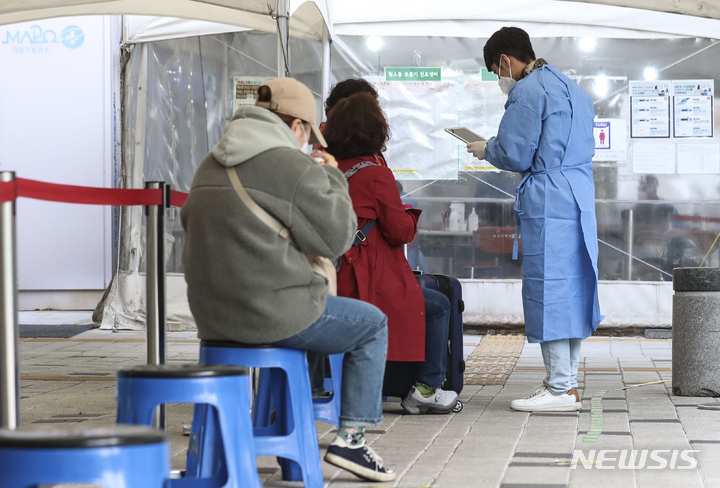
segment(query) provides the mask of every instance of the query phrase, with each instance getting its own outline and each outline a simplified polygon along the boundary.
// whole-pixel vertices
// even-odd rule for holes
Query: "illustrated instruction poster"
[[[631,138],[670,138],[670,105],[672,81],[630,81],[631,121]]]
[[[627,161],[627,156],[628,141],[627,134],[627,123],[626,119],[613,118],[611,119],[598,119],[594,120],[593,132],[595,141],[595,154],[592,161]]]
[[[455,138],[448,135],[443,129],[456,126],[458,121],[455,95],[456,81],[386,81],[379,77],[369,78],[378,91],[380,103],[388,118],[392,134],[385,157],[397,180],[456,180],[458,176],[458,149]]]
[[[234,76],[233,89],[234,87],[233,100],[233,113],[243,105],[254,105],[258,88],[266,81],[272,79],[272,77],[252,76]]]
[[[507,96],[503,94],[498,85],[497,81],[483,81],[483,75],[466,76],[462,84],[463,91],[460,97],[459,126],[466,127],[487,139],[497,135],[497,131],[505,111],[504,106],[507,100]],[[496,170],[496,168],[486,161],[479,160],[471,154],[467,153],[466,146],[462,141],[458,141],[461,166],[465,171],[488,170]]]
[[[673,96],[674,114],[673,121],[674,137],[678,138],[687,137],[713,137],[713,113],[714,79],[706,80],[673,80]]]

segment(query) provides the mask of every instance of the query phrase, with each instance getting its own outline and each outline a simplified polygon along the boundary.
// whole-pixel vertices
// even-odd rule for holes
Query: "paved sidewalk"
[[[670,388],[671,341],[636,338],[591,338],[583,343],[580,384],[583,394],[583,410],[578,413],[522,413],[509,410],[510,400],[528,395],[541,383],[544,373],[539,345],[524,343],[518,336],[465,336],[465,350],[474,384],[465,385],[461,398],[465,405],[461,413],[436,416],[404,416],[398,398],[384,403],[384,422],[368,431],[368,439],[399,477],[394,483],[368,483],[323,462],[326,485],[332,488],[386,486],[417,487],[558,487],[720,487],[720,411],[698,409],[698,404],[720,405],[719,399],[673,397]],[[91,330],[69,339],[21,339],[22,424],[36,428],[52,428],[62,425],[100,426],[115,423],[114,374],[118,367],[145,363],[144,333]],[[168,413],[174,469],[183,469],[188,438],[182,435],[182,426],[190,423],[192,407],[171,405]],[[169,332],[167,356],[170,363],[197,362],[198,342],[193,332]],[[266,487],[294,487],[302,484],[282,482],[275,458],[259,458],[260,471]],[[636,466],[647,451],[643,469],[617,469],[619,456],[626,465],[632,450],[637,450]],[[335,435],[329,424],[317,423],[322,451]],[[572,464],[574,449],[583,452],[579,463]],[[698,464],[692,469],[676,469],[690,465],[693,458]],[[608,450],[602,459],[598,459],[600,450]]]

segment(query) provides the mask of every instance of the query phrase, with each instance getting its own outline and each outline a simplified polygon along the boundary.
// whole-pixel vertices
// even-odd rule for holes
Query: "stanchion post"
[[[0,202],[0,427],[14,429],[20,426],[19,339],[17,301],[16,233],[15,214],[15,201]],[[15,172],[0,172],[0,182],[10,182],[15,180]]]
[[[628,281],[632,280],[633,273],[632,273],[634,245],[634,211],[631,207],[627,212],[627,220],[625,230],[625,237],[627,249],[627,255],[625,259],[626,265],[624,279]]]
[[[164,182],[146,182],[145,189],[161,189],[163,194],[162,205],[146,206],[146,268],[147,342],[147,363],[151,365],[165,364],[166,358],[166,285],[165,248],[165,216],[169,201],[169,186]],[[155,423],[157,427],[164,428],[166,408],[163,404]]]

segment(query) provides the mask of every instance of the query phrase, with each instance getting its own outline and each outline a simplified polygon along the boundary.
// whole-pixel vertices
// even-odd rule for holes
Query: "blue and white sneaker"
[[[359,443],[348,444],[343,438],[338,436],[331,443],[324,458],[327,462],[346,470],[361,478],[373,481],[385,482],[394,480],[396,476],[395,472],[383,466],[383,461],[374,451],[370,446],[366,445],[364,437]]]

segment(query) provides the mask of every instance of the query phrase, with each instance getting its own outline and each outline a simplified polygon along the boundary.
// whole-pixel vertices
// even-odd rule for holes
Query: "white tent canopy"
[[[237,27],[272,32],[277,30],[276,22],[272,15],[275,11],[276,1],[260,0],[49,0],[11,0],[0,3],[0,25],[50,18],[83,15],[130,15],[189,19],[223,25],[219,31],[217,25],[212,28],[216,32],[237,31]],[[322,40],[323,24],[331,28],[329,0],[289,0],[289,13],[292,19],[290,23],[290,36],[315,40]],[[189,30],[195,34],[208,32],[199,28],[197,23],[186,26],[176,21],[169,24],[161,22],[165,37],[179,37]],[[139,26],[129,32],[142,32],[146,37],[148,31]],[[175,26],[175,34],[169,35],[168,30],[171,24]],[[145,26],[149,23],[158,22],[151,19],[143,21]]]
[[[709,0],[688,2],[678,1],[638,0],[569,0],[580,2],[602,4],[623,7],[627,7],[671,13],[684,14],[692,16],[704,17],[720,19],[720,1],[716,0]]]
[[[720,30],[719,12],[717,7],[697,10],[697,15],[686,15],[674,7],[667,12],[659,11],[659,6],[677,6],[678,2],[657,2],[649,0],[602,0],[598,2],[547,0],[518,0],[499,2],[492,0],[478,0],[471,2],[460,0],[418,0],[411,2],[388,2],[384,0],[366,0],[360,3],[353,0],[334,0],[334,33],[342,35],[416,36],[481,37],[509,24],[523,28],[533,37],[590,36],[594,37],[627,38],[718,37]],[[705,18],[704,12],[712,12],[714,18]],[[652,5],[653,9],[646,10],[640,7]],[[712,0],[712,4],[719,5],[720,1]],[[708,2],[697,4],[707,6]]]
[[[515,0],[503,2],[492,0],[445,0],[401,0],[390,2],[383,0],[288,0],[290,18],[290,36],[318,41],[322,39],[323,23],[338,34],[353,35],[482,37],[483,33],[493,32],[502,26],[510,24],[524,28],[534,37],[582,36],[624,38],[718,37],[720,30],[720,0],[690,2],[658,2],[654,0]],[[0,25],[53,17],[80,15],[127,15],[124,39],[129,42],[141,42],[179,37],[253,29],[269,32],[276,32],[276,24],[272,15],[276,2],[265,0],[12,0],[0,3]]]
[[[171,17],[139,16],[129,15],[123,17],[123,41],[132,44],[203,35],[220,34],[230,32],[241,32],[253,29],[224,24],[194,20],[182,19]]]

